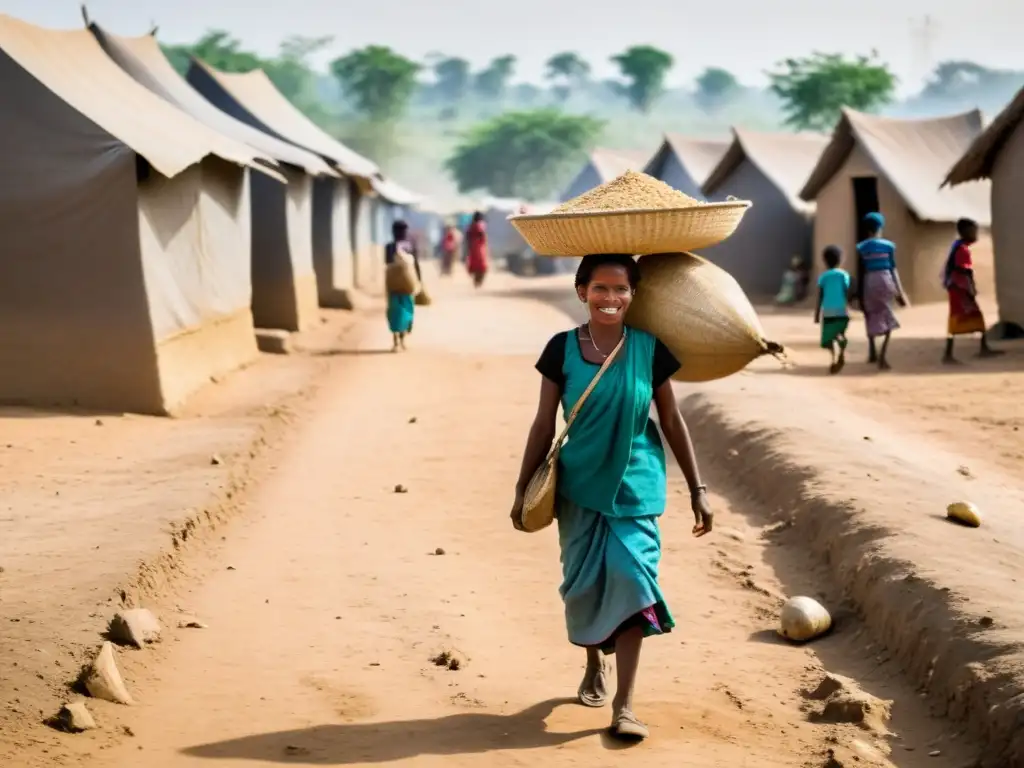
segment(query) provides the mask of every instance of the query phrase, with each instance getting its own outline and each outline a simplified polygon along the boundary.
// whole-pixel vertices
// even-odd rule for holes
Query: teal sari
[[[674,623],[657,582],[661,545],[658,521],[666,506],[666,461],[660,435],[649,414],[653,395],[652,368],[656,339],[645,332],[628,328],[626,343],[614,363],[608,368],[580,412],[560,453],[558,523],[563,579],[560,592],[564,602],[569,641],[574,644],[613,653],[616,637],[625,629],[640,625],[646,637],[670,631]],[[596,374],[600,367],[583,359],[576,334],[569,334],[565,348],[562,406],[567,414]]]

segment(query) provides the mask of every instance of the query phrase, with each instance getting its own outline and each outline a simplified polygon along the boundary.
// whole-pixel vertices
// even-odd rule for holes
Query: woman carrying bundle
[[[392,353],[405,348],[405,338],[412,329],[415,310],[415,292],[397,292],[389,287],[387,295],[387,321],[393,337]],[[385,268],[394,268],[400,260],[411,260],[415,270],[416,281],[421,282],[420,267],[415,247],[409,239],[409,227],[405,221],[397,220],[392,224],[392,241],[385,248]]]
[[[649,414],[652,401],[656,406],[662,431],[688,483],[695,520],[693,535],[702,536],[712,530],[712,513],[701,481],[688,430],[678,409],[670,379],[681,366],[668,349],[650,333],[624,326],[624,318],[641,276],[637,263],[628,255],[591,255],[582,259],[575,278],[577,297],[589,309],[588,323],[550,339],[536,366],[543,377],[538,406],[524,454],[510,519],[520,531],[527,484],[546,457],[554,437],[558,405],[568,412],[611,358],[573,423],[559,455],[557,515],[563,577],[561,588],[570,643],[586,649],[586,669],[576,697],[584,706],[601,707],[607,702],[606,670],[600,653],[617,655],[617,689],[613,700],[612,733],[624,739],[644,739],[649,732],[633,713],[633,693],[643,638],[671,631],[674,621],[657,582],[661,545],[658,519],[666,509],[666,461],[660,436]]]

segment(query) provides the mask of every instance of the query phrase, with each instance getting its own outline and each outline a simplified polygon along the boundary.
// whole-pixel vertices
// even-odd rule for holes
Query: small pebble
[[[938,757],[942,754],[940,750],[934,750],[930,752],[929,753],[929,757]]]
[[[211,457],[211,465],[221,465],[223,462],[222,458],[219,455],[215,454]]]
[[[402,484],[397,484],[394,488],[394,493],[399,494],[404,494],[408,493],[408,489]]]
[[[447,552],[443,549],[445,548],[437,547],[434,552],[435,556],[444,556]]]

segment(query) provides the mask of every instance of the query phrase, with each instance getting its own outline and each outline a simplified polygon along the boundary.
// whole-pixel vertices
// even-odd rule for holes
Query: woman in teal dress
[[[681,365],[663,344],[647,332],[625,327],[623,319],[640,277],[636,261],[629,255],[589,255],[581,261],[576,277],[577,296],[589,308],[589,322],[551,338],[536,366],[543,377],[537,413],[529,434],[511,515],[514,526],[521,529],[520,517],[526,485],[544,459],[553,441],[558,404],[567,414],[624,335],[624,345],[583,406],[560,453],[557,513],[563,577],[561,588],[570,643],[586,649],[586,668],[576,696],[584,706],[601,707],[607,702],[606,673],[601,653],[617,655],[617,689],[613,700],[612,733],[626,739],[644,739],[649,731],[633,714],[633,692],[643,638],[669,632],[675,624],[657,580],[661,549],[658,519],[666,508],[666,460],[658,429],[650,417],[651,403],[656,406],[661,430],[688,483],[695,520],[693,534],[700,537],[712,530],[712,516],[688,431],[677,406],[670,379]]]
[[[413,295],[388,292],[386,314],[389,327],[393,337],[392,353],[405,348],[405,338],[412,329],[415,311],[415,299]],[[392,225],[393,240],[385,248],[385,264],[389,265],[394,262],[398,248],[413,256],[417,278],[422,281],[418,256],[414,245],[409,239],[409,226],[405,221],[397,220]]]

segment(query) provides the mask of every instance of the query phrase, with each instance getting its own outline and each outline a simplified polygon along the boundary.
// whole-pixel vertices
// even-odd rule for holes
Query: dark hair
[[[583,257],[578,267],[575,278],[575,284],[577,288],[585,286],[590,283],[597,268],[604,266],[618,266],[625,269],[631,288],[636,289],[641,277],[639,266],[633,256],[626,254],[593,254]]]
[[[968,218],[959,218],[956,223],[956,229],[959,236],[966,237],[972,229],[976,229],[978,226],[975,220]]]
[[[472,219],[473,222],[478,222],[483,220],[484,216],[482,212],[478,211],[473,214]]]
[[[823,249],[823,259],[826,265],[830,268],[834,268],[838,266],[842,259],[842,250],[839,246],[833,245],[829,245]]]
[[[404,240],[408,233],[409,227],[408,223],[403,220],[395,220],[392,225],[392,235],[394,240]]]

